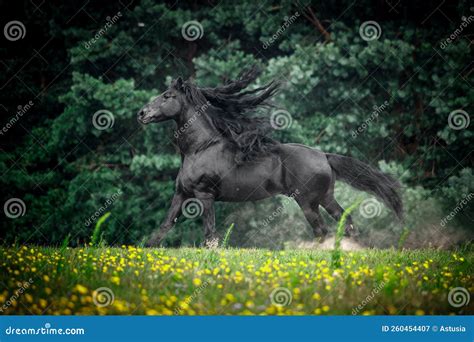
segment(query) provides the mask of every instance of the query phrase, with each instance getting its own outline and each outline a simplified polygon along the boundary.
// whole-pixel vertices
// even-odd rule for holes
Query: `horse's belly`
[[[232,170],[221,179],[218,195],[216,199],[222,201],[254,201],[270,197],[281,193],[285,191],[282,181],[282,176],[281,163],[273,158],[270,158],[258,163],[247,163]]]

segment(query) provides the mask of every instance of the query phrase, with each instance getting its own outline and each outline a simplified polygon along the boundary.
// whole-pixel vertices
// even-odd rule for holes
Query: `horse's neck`
[[[179,149],[184,155],[192,153],[199,150],[216,139],[217,133],[206,114],[204,113],[196,112],[195,110],[189,109],[176,121],[178,126],[175,135]]]

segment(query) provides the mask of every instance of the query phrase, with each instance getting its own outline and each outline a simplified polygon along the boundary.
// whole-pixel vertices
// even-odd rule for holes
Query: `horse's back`
[[[322,173],[329,172],[331,171],[331,169],[327,159],[326,153],[319,150],[302,144],[292,143],[285,144],[281,144],[280,147],[281,155],[283,162],[287,161],[289,163],[293,161],[299,163],[294,166],[311,166],[313,174],[315,170]]]

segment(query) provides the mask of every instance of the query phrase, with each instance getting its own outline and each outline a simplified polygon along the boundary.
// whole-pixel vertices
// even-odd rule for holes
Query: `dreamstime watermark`
[[[457,203],[456,207],[446,216],[440,221],[440,225],[443,227],[456,216],[459,212],[463,210],[467,205],[474,197],[474,192],[473,194],[472,192],[467,195],[463,195],[463,199]]]
[[[352,315],[356,315],[369,303],[373,300],[378,293],[382,290],[385,285],[385,281],[381,281],[374,289],[373,288],[370,294],[366,296],[366,298],[354,308],[352,310]]]
[[[360,125],[354,130],[352,132],[352,137],[355,138],[366,130],[369,124],[377,118],[383,112],[384,112],[389,104],[387,100],[381,105],[379,106],[375,105],[373,106],[373,110],[370,116]]]
[[[21,216],[24,216],[26,212],[26,207],[25,203],[22,199],[16,198],[11,198],[5,202],[4,205],[4,212],[7,217],[12,219],[17,218]]]
[[[450,36],[440,43],[440,48],[444,50],[448,45],[455,41],[468,26],[470,24],[474,21],[474,16],[470,15],[469,17],[462,17],[462,21],[458,28],[449,35]]]
[[[188,198],[183,202],[181,207],[183,215],[187,218],[193,219],[198,217],[202,215],[204,207],[203,206],[203,202],[196,198]]]
[[[194,301],[197,296],[210,284],[208,282],[204,282],[203,284],[198,287],[193,291],[192,295],[188,296],[184,301],[177,306],[175,307],[174,312],[175,315],[179,315],[184,308],[185,310],[187,306]]]
[[[5,334],[8,335],[85,335],[85,329],[81,328],[52,328],[50,323],[45,323],[44,327],[36,328],[17,328],[10,326],[5,329]]]
[[[9,22],[5,24],[4,29],[4,35],[7,40],[12,41],[16,41],[24,38],[26,34],[26,29],[23,23],[17,20],[14,20]]]
[[[455,287],[450,290],[448,294],[448,301],[450,305],[456,308],[458,308],[469,305],[470,300],[470,294],[468,290],[466,288],[462,287]]]
[[[120,190],[119,190],[115,193],[104,202],[103,206],[102,206],[92,215],[84,222],[85,226],[88,227],[95,221],[104,214],[105,211],[116,201],[118,197],[122,195],[124,193]]]
[[[206,102],[206,103],[200,106],[196,106],[195,111],[195,113],[181,126],[174,132],[174,137],[177,138],[182,134],[204,113],[210,106],[211,105],[209,101]]]
[[[94,304],[99,307],[105,307],[113,304],[115,298],[112,289],[111,289],[107,287],[99,287],[93,291],[92,297],[93,301]]]
[[[281,109],[279,109],[272,113],[270,117],[270,123],[271,127],[277,130],[281,130],[286,129],[291,127],[292,123],[293,120],[291,115],[288,111]]]
[[[451,129],[456,130],[460,130],[464,129],[468,127],[470,123],[470,118],[469,114],[465,111],[460,109],[458,109],[451,112],[448,117],[448,124]]]
[[[115,120],[114,116],[112,112],[108,110],[103,109],[94,113],[93,117],[92,118],[92,122],[94,127],[99,130],[105,130],[110,128],[113,127]]]
[[[88,49],[96,43],[122,16],[122,14],[119,10],[113,17],[107,16],[106,18],[106,22],[102,28],[96,32],[95,36],[84,44],[84,49]]]
[[[362,23],[359,29],[359,33],[362,39],[366,41],[378,40],[381,36],[382,30],[379,24],[375,21],[367,21]]]
[[[285,306],[290,305],[292,301],[292,294],[290,290],[288,288],[284,287],[277,287],[271,292],[270,297],[271,302],[273,305],[282,307]]]
[[[275,33],[271,36],[269,40],[268,40],[262,45],[263,49],[267,49],[269,47],[280,38],[289,27],[297,20],[300,15],[300,14],[297,10],[294,14],[289,17],[287,16],[284,17],[284,22]]]
[[[282,213],[284,209],[291,201],[290,199],[294,199],[296,196],[300,194],[300,192],[297,188],[290,196],[284,198],[282,205],[278,206],[272,213],[272,214],[266,217],[262,224],[265,227]]]
[[[183,38],[188,41],[194,41],[203,37],[204,31],[203,27],[200,22],[199,22],[195,20],[194,20],[184,23],[181,29],[181,33]]]
[[[22,283],[19,282],[17,285],[18,287],[14,292],[12,296],[10,296],[0,308],[0,312],[2,312],[2,313],[10,307],[15,302],[16,302],[21,295],[26,292],[26,290],[33,284],[33,280],[34,279],[30,278],[26,281]]]
[[[360,205],[359,210],[360,214],[365,218],[372,218],[376,217],[380,215],[382,211],[382,206],[380,202],[377,199],[373,198],[368,198],[363,201]]]
[[[34,106],[34,102],[30,100],[29,102],[24,105],[19,105],[15,114],[8,121],[2,128],[0,131],[0,135],[4,135],[9,129],[13,127],[20,118],[25,114]]]

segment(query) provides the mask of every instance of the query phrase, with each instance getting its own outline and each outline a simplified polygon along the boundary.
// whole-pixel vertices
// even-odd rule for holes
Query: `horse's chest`
[[[199,179],[198,175],[193,173],[190,169],[185,169],[187,170],[183,170],[182,174],[180,176],[180,182],[182,187],[184,191],[189,193],[193,193],[196,186],[199,180]]]
[[[215,164],[204,158],[189,158],[184,160],[180,173],[180,183],[184,191],[191,194],[197,191],[201,191],[213,188],[219,182],[216,169],[214,168]]]

